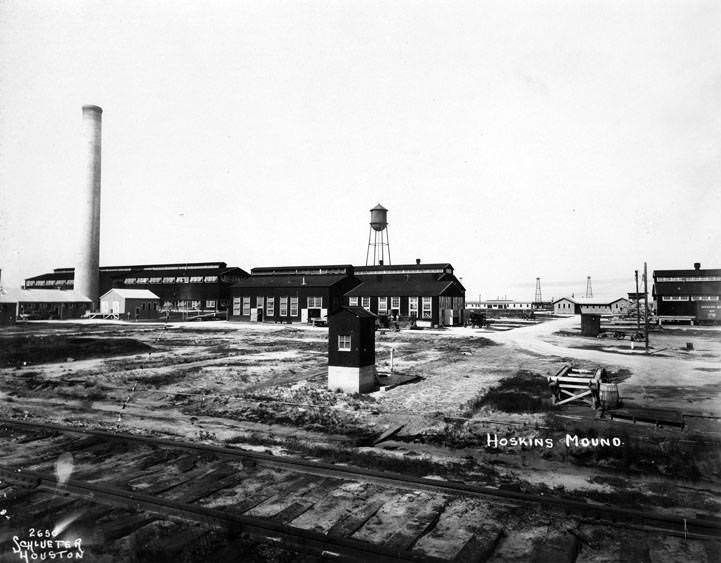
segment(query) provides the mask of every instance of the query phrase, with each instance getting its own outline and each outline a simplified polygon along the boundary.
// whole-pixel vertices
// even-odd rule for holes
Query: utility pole
[[[638,274],[638,270],[635,270],[635,275],[636,297],[636,311],[637,329],[637,333],[640,332],[640,301],[639,297]]]
[[[644,286],[645,317],[645,345],[646,353],[648,353],[649,346],[648,329],[648,304],[647,273],[647,264],[648,263],[644,262],[644,272],[643,276]]]

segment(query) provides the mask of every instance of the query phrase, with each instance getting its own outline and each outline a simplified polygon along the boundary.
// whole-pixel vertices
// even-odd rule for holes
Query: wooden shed
[[[601,316],[597,314],[592,314],[582,313],[581,316],[581,332],[583,336],[595,337],[599,335],[601,330]]]
[[[376,316],[361,307],[343,307],[329,317],[328,344],[328,388],[332,390],[340,390],[347,393],[361,393],[371,391],[375,386],[375,326]]]
[[[113,288],[100,297],[100,312],[104,315],[118,315],[118,317],[122,317],[134,319],[153,319],[159,317],[160,303],[160,298],[152,292],[146,289]]]

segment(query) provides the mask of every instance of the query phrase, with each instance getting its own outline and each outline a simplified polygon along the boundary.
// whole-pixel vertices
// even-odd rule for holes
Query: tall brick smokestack
[[[81,186],[82,194],[80,209],[80,244],[78,257],[75,268],[74,281],[74,290],[79,293],[91,299],[93,310],[97,310],[99,298],[99,255],[100,221],[101,155],[102,108],[94,105],[84,105],[82,109],[82,150],[84,162],[83,178]]]

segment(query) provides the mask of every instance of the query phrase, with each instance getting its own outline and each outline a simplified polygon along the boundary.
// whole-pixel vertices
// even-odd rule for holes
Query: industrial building
[[[4,323],[13,324],[16,319],[53,319],[62,320],[82,317],[90,308],[91,304],[89,299],[73,291],[61,291],[54,289],[39,289],[31,290],[12,288],[5,288],[0,295],[0,304],[4,304],[3,311]],[[12,315],[10,309],[14,309]]]
[[[100,311],[102,315],[106,315],[115,316],[119,318],[142,319],[151,319],[158,318],[160,311],[160,298],[149,290],[145,289],[137,289],[113,288],[100,297]]]
[[[559,315],[593,314],[604,315],[621,315],[625,313],[628,307],[629,301],[625,298],[607,299],[596,297],[565,297],[553,301],[554,314]]]
[[[515,311],[522,312],[529,312],[535,308],[533,301],[518,301],[510,299],[490,299],[488,300],[470,301],[466,303],[466,309],[471,310],[484,311],[507,311],[511,312]]]
[[[226,262],[200,262],[194,263],[157,264],[100,267],[99,272],[99,293],[104,294],[114,288],[143,289],[150,291],[160,299],[160,307],[164,312],[179,313],[225,313],[230,308],[230,289],[231,285],[249,274],[240,268],[227,266]],[[25,289],[43,288],[49,288],[69,290],[74,288],[74,268],[57,268],[53,272],[25,279]]]
[[[323,266],[289,266],[252,268],[250,277],[237,281],[231,288],[232,299],[231,320],[282,322],[308,322],[314,319],[323,319],[340,308],[343,303],[343,295],[351,288],[358,284],[359,280],[353,274],[353,265],[325,265]]]
[[[289,266],[253,268],[249,277],[240,280],[233,285],[231,320],[282,322],[306,322],[327,317],[342,306],[361,307],[377,316],[400,321],[416,320],[420,326],[447,325],[459,325],[463,323],[465,290],[453,273],[451,264],[417,264],[408,265],[378,266],[330,265],[318,266]]]
[[[701,263],[694,263],[694,269],[688,270],[654,270],[653,275],[653,298],[655,302],[659,322],[717,323],[721,322],[721,269],[701,269]]]
[[[419,259],[415,264],[360,266],[355,268],[355,274],[361,283],[347,291],[345,304],[352,307],[359,306],[381,317],[386,316],[401,322],[412,321],[421,327],[461,325],[464,321],[465,295],[465,288],[455,276],[452,264],[445,263],[421,264]]]

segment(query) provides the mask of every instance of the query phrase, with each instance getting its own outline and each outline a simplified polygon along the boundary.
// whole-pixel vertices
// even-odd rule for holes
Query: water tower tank
[[[371,214],[371,220],[370,224],[372,228],[376,231],[383,231],[387,226],[387,209],[379,204],[370,210]]]

